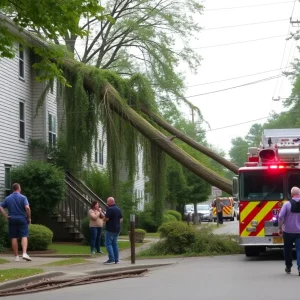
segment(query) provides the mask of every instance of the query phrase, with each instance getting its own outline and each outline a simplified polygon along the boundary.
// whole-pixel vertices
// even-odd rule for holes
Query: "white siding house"
[[[32,72],[30,64],[30,54],[28,50],[16,45],[16,57],[13,59],[0,58],[0,147],[0,196],[1,198],[10,191],[10,167],[24,163],[29,159],[29,151],[28,144],[33,132],[33,117],[32,76]]]
[[[39,101],[47,83],[41,83],[36,81],[34,71],[31,65],[29,49],[24,48],[20,45],[16,44],[16,56],[12,59],[4,58],[0,58],[0,202],[7,193],[11,190],[10,171],[11,167],[20,165],[26,162],[29,158],[46,160],[45,151],[42,147],[32,147],[36,141],[40,141],[49,145],[55,144],[60,127],[63,126],[65,113],[63,109],[62,101],[58,101],[60,97],[57,84],[55,81],[46,96],[46,98],[42,105],[38,106]],[[99,169],[105,168],[107,163],[107,147],[106,138],[102,131],[101,123],[99,125],[99,134],[92,160]],[[139,156],[139,169],[134,186],[134,191],[136,191],[136,195],[141,201],[138,208],[143,210],[144,202],[144,190],[145,184],[142,165],[142,151]]]

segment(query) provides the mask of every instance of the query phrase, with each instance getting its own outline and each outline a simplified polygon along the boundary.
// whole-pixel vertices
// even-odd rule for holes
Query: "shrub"
[[[154,213],[154,209],[152,204],[151,203],[147,203],[144,208],[144,211],[138,213],[138,219],[137,217],[138,223],[138,225],[137,226],[145,230],[147,231],[145,232],[157,232],[158,226],[158,225],[155,221],[154,216],[153,218]]]
[[[189,252],[197,254],[205,254],[209,255],[222,254],[235,254],[242,253],[243,251],[242,247],[238,245],[236,237],[232,235],[217,235],[213,234],[210,230],[201,230],[197,235],[195,243],[191,247]]]
[[[91,235],[90,234],[89,222],[89,218],[87,217],[83,219],[81,225],[81,231],[84,236],[83,244],[88,245],[90,244]],[[105,237],[104,226],[102,229],[101,237],[100,246],[105,246]]]
[[[141,242],[139,243],[143,242],[144,239],[146,234],[146,231],[142,229],[135,229],[135,242]],[[129,237],[130,241],[131,239],[130,234],[130,230],[128,233]]]
[[[9,247],[10,241],[8,235],[8,223],[2,215],[0,215],[0,251],[2,251],[6,248]]]
[[[47,250],[49,245],[52,243],[53,233],[50,229],[45,226],[36,224],[30,224],[29,227],[28,249],[28,250],[39,251]]]
[[[173,210],[168,210],[164,212],[166,213],[165,214],[173,215],[177,220],[178,221],[182,221],[182,216],[180,212]]]
[[[177,221],[176,217],[170,214],[163,214],[162,221],[162,223],[170,222],[174,222]]]
[[[64,200],[65,194],[65,181],[64,183],[65,176],[63,171],[51,164],[39,161],[30,161],[24,165],[12,169],[11,175],[12,181],[20,183],[23,194],[28,198],[30,204],[33,222],[39,222],[43,220],[44,216],[48,216],[54,213],[57,206],[60,202]]]
[[[161,238],[166,238],[166,244],[167,250],[166,248],[167,253],[172,254],[180,254],[186,252],[186,248],[191,246],[195,242],[196,238],[196,233],[194,229],[186,224],[187,223],[181,222],[176,221],[174,222],[168,222],[161,225],[158,230],[160,233]]]

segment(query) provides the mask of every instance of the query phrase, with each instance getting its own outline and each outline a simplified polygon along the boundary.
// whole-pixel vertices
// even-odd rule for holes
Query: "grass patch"
[[[78,264],[88,263],[89,261],[85,259],[81,258],[69,258],[71,259],[67,259],[54,262],[42,265],[45,266],[64,266]]]
[[[158,232],[154,233],[146,233],[146,239],[147,237],[150,238],[160,238],[160,233]]]
[[[44,271],[41,269],[9,269],[7,270],[1,270],[0,273],[0,282],[2,282],[17,279],[26,277],[34,275],[43,273]]]
[[[51,250],[55,250],[57,254],[89,254],[91,253],[90,248],[90,246],[76,243],[54,243],[49,246],[50,251]],[[119,250],[122,250],[130,248],[130,242],[128,241],[118,241]],[[107,254],[106,248],[102,246],[101,247],[101,251],[105,254]]]
[[[9,262],[9,261],[5,259],[1,259],[0,257],[0,264],[4,264]]]

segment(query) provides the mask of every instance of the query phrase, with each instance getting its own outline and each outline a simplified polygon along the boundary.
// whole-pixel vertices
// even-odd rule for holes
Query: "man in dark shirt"
[[[31,258],[27,255],[28,237],[28,226],[31,222],[31,212],[28,201],[26,196],[22,195],[20,186],[17,182],[12,185],[13,193],[7,197],[5,199],[0,205],[0,210],[2,215],[8,220],[9,224],[9,236],[12,241],[12,247],[15,257],[14,261],[19,261],[18,250],[18,238],[22,238],[21,242],[23,253],[22,258],[27,261],[31,261]],[[4,209],[6,208],[8,211],[8,216]]]
[[[123,220],[122,212],[118,206],[116,206],[115,201],[113,197],[109,197],[107,200],[108,209],[107,209],[104,220],[106,223],[106,228],[105,245],[107,249],[109,258],[104,264],[115,264],[119,262],[119,252],[117,243],[119,234],[120,232],[120,224]]]

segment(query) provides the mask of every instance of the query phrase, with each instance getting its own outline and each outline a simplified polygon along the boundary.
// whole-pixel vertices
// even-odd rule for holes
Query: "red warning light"
[[[283,169],[286,167],[282,165],[277,166],[279,165],[271,165],[270,164],[269,169]]]

